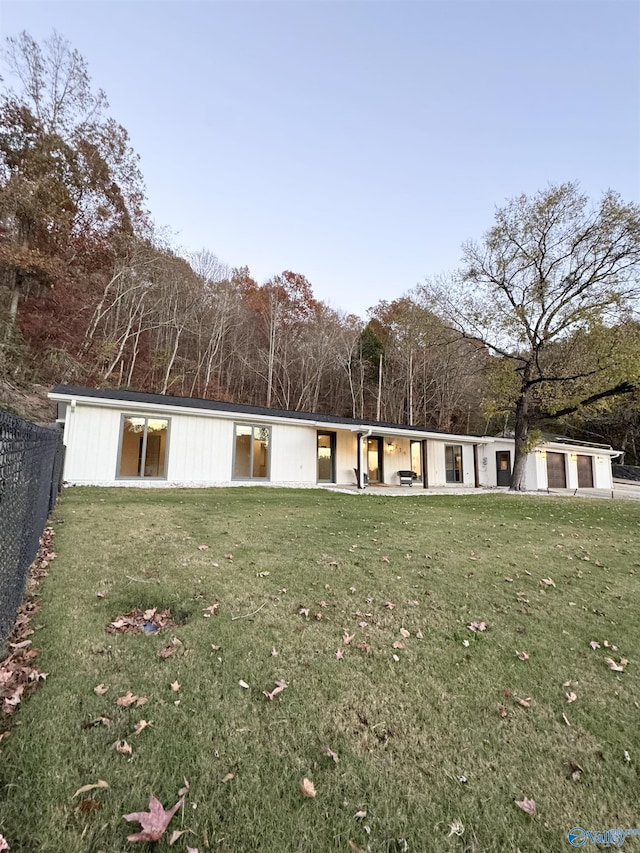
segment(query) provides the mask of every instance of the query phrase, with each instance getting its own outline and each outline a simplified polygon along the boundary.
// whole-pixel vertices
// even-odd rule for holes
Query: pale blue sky
[[[55,28],[87,58],[94,85],[107,91],[113,117],[126,127],[140,159],[154,221],[172,232],[175,244],[190,249],[208,248],[231,266],[247,265],[259,282],[286,268],[305,274],[318,297],[336,308],[362,315],[380,299],[393,300],[430,275],[456,268],[463,240],[479,238],[491,226],[495,207],[520,192],[532,193],[550,183],[575,179],[592,198],[612,187],[628,201],[640,201],[640,3],[617,0],[429,2],[325,0],[202,2],[89,0],[78,2],[0,0],[0,25],[3,37],[25,29],[40,42]]]

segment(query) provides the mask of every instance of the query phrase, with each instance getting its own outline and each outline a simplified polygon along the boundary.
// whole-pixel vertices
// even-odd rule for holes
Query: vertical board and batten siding
[[[275,423],[271,425],[270,467],[270,481],[285,484],[293,483],[312,484],[317,483],[317,428],[310,426]]]
[[[66,415],[64,438],[66,448],[64,468],[64,479],[76,483],[115,482],[121,417],[121,412],[115,409],[78,405],[73,409],[69,405]]]
[[[231,480],[234,433],[233,421],[229,420],[187,415],[170,414],[158,416],[170,418],[169,439],[169,448],[167,464],[167,480],[183,482],[204,482],[223,483]]]

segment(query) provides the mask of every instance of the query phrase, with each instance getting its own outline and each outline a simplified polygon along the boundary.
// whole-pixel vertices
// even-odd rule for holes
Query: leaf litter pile
[[[52,667],[43,699],[63,678],[79,699],[65,708],[70,724],[54,729],[76,758],[62,768],[68,813],[63,837],[42,851],[127,849],[127,845],[158,843],[158,849],[284,851],[475,849],[497,851],[515,846],[534,852],[557,848],[568,826],[587,821],[606,789],[621,816],[632,822],[632,788],[638,772],[638,680],[628,627],[637,572],[635,540],[619,542],[629,528],[628,516],[609,542],[597,514],[614,510],[590,506],[589,524],[566,503],[528,501],[539,515],[547,506],[548,544],[515,499],[431,500],[427,527],[422,500],[364,500],[272,491],[267,505],[260,490],[232,490],[232,495],[191,492],[176,505],[178,495],[126,496],[130,513],[153,517],[148,548],[153,546],[156,524],[171,529],[176,555],[157,571],[164,609],[150,606],[144,588],[133,586],[137,553],[117,572],[107,562],[77,592],[89,631],[83,647],[66,651],[85,673]],[[0,820],[0,837],[19,850],[21,823]],[[217,549],[209,527],[217,512],[230,528]],[[268,531],[262,540],[245,527],[246,516],[260,517]],[[40,767],[46,760],[45,737],[32,743]],[[193,501],[204,521],[186,523]],[[187,622],[177,627],[171,612],[190,612]],[[114,828],[103,842],[100,828],[107,819]],[[95,624],[107,625],[107,643],[101,642]],[[18,813],[18,786],[7,789]],[[82,525],[97,517],[84,505]],[[58,785],[37,796],[59,798]],[[112,609],[128,597],[135,607]],[[153,636],[170,627],[170,641]],[[123,525],[111,506],[115,530]],[[619,551],[621,570],[610,570]]]

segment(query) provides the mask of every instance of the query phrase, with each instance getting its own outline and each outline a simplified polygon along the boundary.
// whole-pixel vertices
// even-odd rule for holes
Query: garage
[[[549,488],[566,488],[566,478],[565,453],[547,452],[546,458],[547,460],[547,476]]]
[[[586,455],[577,455],[578,486],[581,488],[593,488],[594,483],[593,478],[593,457]]]

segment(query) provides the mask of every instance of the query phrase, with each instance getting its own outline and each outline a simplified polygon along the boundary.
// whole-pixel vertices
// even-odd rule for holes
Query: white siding
[[[272,428],[271,447],[271,473],[270,478],[271,482],[313,484],[317,483],[317,431],[314,427],[278,424],[274,424]]]

